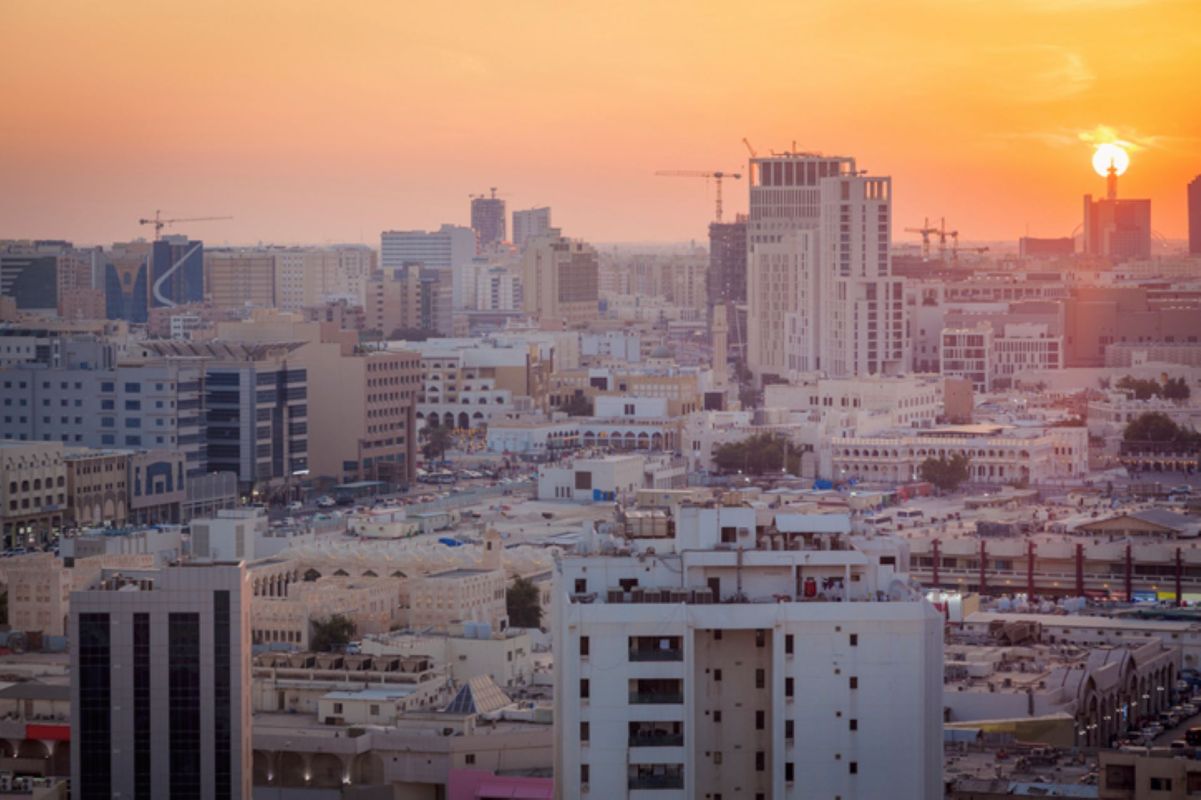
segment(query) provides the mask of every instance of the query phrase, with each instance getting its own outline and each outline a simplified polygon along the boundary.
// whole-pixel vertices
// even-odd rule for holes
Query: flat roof
[[[976,611],[966,617],[965,622],[973,624],[983,624],[996,620],[1009,622],[1016,621],[1035,621],[1046,627],[1071,627],[1101,629],[1106,628],[1124,628],[1136,630],[1156,630],[1175,633],[1194,632],[1201,634],[1201,623],[1132,619],[1125,617],[1112,617],[1098,616],[1013,613]]]
[[[323,699],[338,700],[360,700],[364,701],[375,700],[391,700],[406,697],[414,693],[415,689],[404,687],[390,687],[388,688],[376,688],[353,691],[334,691],[323,695]]]

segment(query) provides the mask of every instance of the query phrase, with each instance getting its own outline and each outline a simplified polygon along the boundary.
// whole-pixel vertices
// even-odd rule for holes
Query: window
[[[579,643],[580,647],[580,657],[589,657],[589,649],[590,641],[588,636],[582,636]]]
[[[765,730],[765,711],[761,710],[757,710],[755,713],[755,724],[756,730]]]
[[[589,764],[580,764],[580,780],[583,785],[589,783]]]
[[[766,642],[766,632],[762,629],[757,629],[755,632],[755,643],[756,647],[764,647]]]
[[[857,719],[849,719],[849,731],[858,731],[858,723]]]
[[[475,759],[475,754],[469,753],[464,755],[465,764],[470,765],[474,765],[476,760]]]
[[[716,751],[712,753],[712,763],[715,765],[722,765],[722,755],[721,751]]]
[[[715,710],[713,713],[713,723],[721,723],[722,719],[722,712],[719,710]]]
[[[590,696],[590,687],[588,679],[580,679],[580,688],[579,693],[581,699],[588,699]]]
[[[586,721],[582,721],[580,724],[580,742],[588,742],[590,735],[590,724]]]
[[[765,751],[756,751],[755,758],[755,769],[760,772],[765,771],[766,765],[766,756]]]
[[[339,703],[333,703],[333,710],[335,714],[339,714],[343,713],[343,704]]]
[[[719,667],[719,669],[713,669],[713,675],[714,681],[722,681],[722,671]]]
[[[762,667],[755,670],[755,688],[760,689],[765,688],[765,671]]]
[[[785,694],[786,698],[792,698],[794,695],[794,679],[791,677],[785,677]]]
[[[371,704],[369,708],[369,712],[371,716],[378,716],[380,713],[380,706],[376,704]]]
[[[849,774],[858,774],[858,763],[854,761],[848,763]]]
[[[794,782],[794,766],[793,762],[785,762],[785,782]]]
[[[586,583],[586,579],[577,578],[574,582],[575,592],[577,594],[583,594],[587,592]]]
[[[849,635],[849,645],[853,647],[858,646],[858,634],[853,633]]]
[[[785,639],[785,655],[792,655],[794,652],[794,634],[786,634]]]
[[[849,679],[849,688],[853,690],[858,689],[858,680],[857,676],[851,676]]]
[[[785,722],[784,726],[786,739],[794,739],[794,721],[790,719],[784,721]]]

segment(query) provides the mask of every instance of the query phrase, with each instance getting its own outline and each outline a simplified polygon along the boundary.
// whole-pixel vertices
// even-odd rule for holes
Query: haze
[[[1201,168],[1201,107],[1195,85],[1201,70],[1201,3],[1124,0],[1051,0],[999,3],[934,0],[880,5],[854,2],[758,3],[480,3],[172,2],[169,13],[128,0],[53,3],[8,0],[1,6],[0,95],[5,114],[0,152],[0,237],[69,237],[78,242],[109,242],[144,234],[135,221],[159,208],[175,216],[234,215],[193,232],[210,242],[378,241],[379,230],[467,222],[468,195],[497,185],[512,209],[551,204],[558,224],[591,241],[703,240],[712,211],[712,188],[699,181],[656,178],[659,169],[738,169],[747,159],[744,136],[762,153],[791,147],[855,155],[867,170],[894,176],[898,227],[941,215],[973,240],[1068,235],[1080,219],[1080,195],[1104,190],[1090,165],[1090,137],[1114,135],[1135,145],[1122,194],[1153,199],[1155,232],[1174,239],[1185,235],[1185,181]],[[727,190],[727,213],[746,210],[745,184]]]

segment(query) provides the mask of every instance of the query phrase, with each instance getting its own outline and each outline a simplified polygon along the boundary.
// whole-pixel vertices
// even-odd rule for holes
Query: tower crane
[[[161,211],[157,209],[153,218],[143,218],[138,221],[138,225],[153,225],[155,234],[153,238],[157,241],[161,236],[161,232],[164,227],[177,223],[225,220],[232,220],[233,216],[215,216],[191,218],[175,218],[165,219],[161,218]]]
[[[921,234],[922,240],[922,257],[923,261],[928,260],[930,252],[930,236],[939,233],[939,229],[931,227],[928,218],[925,218],[922,227],[918,228],[914,227],[905,228],[905,232]]]
[[[742,177],[741,173],[735,173],[720,171],[665,170],[655,172],[656,176],[673,177],[697,177],[714,180],[716,189],[715,190],[715,221],[721,224],[723,207],[722,194],[722,185],[723,179],[728,178],[737,180]]]
[[[743,137],[742,141],[749,153],[751,158],[753,159],[757,157],[757,152],[746,137]]]
[[[953,238],[954,247],[957,247],[958,235],[958,230],[952,230],[948,231],[946,228],[945,217],[940,219],[940,227],[937,231],[939,238],[939,259],[945,261],[946,245],[946,241],[948,237]]]

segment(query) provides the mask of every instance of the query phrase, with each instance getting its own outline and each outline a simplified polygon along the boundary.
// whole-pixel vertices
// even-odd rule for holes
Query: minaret
[[[498,570],[503,568],[502,555],[503,545],[499,532],[494,528],[488,527],[484,536],[484,550],[481,567],[487,570]]]
[[[1107,171],[1107,199],[1112,200],[1117,200],[1117,183],[1118,173],[1113,159],[1112,158]]]
[[[714,308],[714,318],[712,332],[712,366],[715,387],[724,388],[728,383],[727,368],[728,330],[725,302],[720,302]]]

